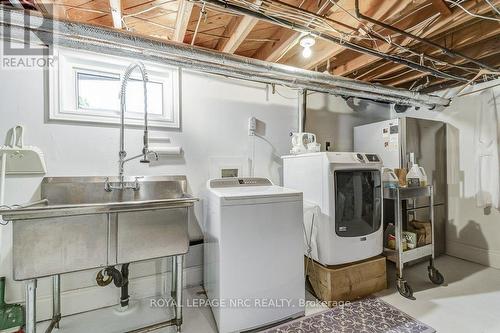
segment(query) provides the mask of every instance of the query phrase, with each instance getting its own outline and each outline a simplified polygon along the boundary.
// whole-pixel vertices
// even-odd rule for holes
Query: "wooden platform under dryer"
[[[308,274],[309,280],[317,297],[322,301],[328,302],[329,306],[333,306],[342,301],[352,301],[372,294],[378,292],[387,288],[386,262],[386,258],[382,256],[378,256],[364,260],[347,264],[331,266],[325,266],[317,262],[305,257],[305,263]]]

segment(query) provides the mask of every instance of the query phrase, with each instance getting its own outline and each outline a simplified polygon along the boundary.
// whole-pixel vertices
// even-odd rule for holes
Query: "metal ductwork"
[[[390,103],[431,107],[449,105],[450,100],[436,96],[369,83],[274,63],[227,54],[188,45],[146,38],[130,33],[90,25],[58,20],[43,17],[36,13],[22,11],[0,6],[0,24],[5,38],[24,43],[27,30],[39,38],[42,43],[50,46],[54,45],[74,49],[124,57],[129,57],[176,66],[201,72],[263,83],[283,85],[289,87],[314,91],[349,97],[356,97]],[[29,14],[29,19],[24,18]]]

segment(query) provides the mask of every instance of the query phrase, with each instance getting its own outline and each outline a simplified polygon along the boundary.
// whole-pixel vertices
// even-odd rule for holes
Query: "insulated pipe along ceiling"
[[[346,78],[248,58],[172,42],[168,42],[141,37],[130,33],[89,25],[45,18],[35,13],[28,13],[0,6],[0,23],[3,27],[3,38],[7,37],[14,41],[26,43],[26,32],[32,32],[44,45],[55,45],[75,49],[125,57],[129,57],[182,67],[197,71],[257,82],[282,85],[292,88],[304,89],[348,97],[356,97],[397,104],[432,107],[449,105],[450,100],[445,98],[350,79]],[[30,15],[29,19],[25,19],[25,15]]]

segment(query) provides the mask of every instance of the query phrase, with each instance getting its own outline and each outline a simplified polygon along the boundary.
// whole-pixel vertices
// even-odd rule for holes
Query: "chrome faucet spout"
[[[106,190],[121,189],[129,188],[124,183],[124,167],[125,163],[134,159],[142,157],[141,163],[149,163],[149,159],[148,155],[152,153],[149,149],[148,118],[147,90],[148,74],[143,63],[137,62],[128,66],[122,77],[120,92],[119,96],[120,100],[120,140],[118,168],[119,178],[119,186],[111,186],[108,181],[105,186]],[[125,143],[124,143],[126,103],[126,91],[128,82],[136,69],[139,71],[142,77],[144,98],[144,125],[143,148],[141,154],[128,159],[126,158],[127,154],[125,150]]]

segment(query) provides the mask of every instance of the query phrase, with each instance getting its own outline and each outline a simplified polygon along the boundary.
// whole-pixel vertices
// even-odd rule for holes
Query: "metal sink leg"
[[[183,265],[184,255],[178,255],[175,260],[176,264],[176,301],[175,316],[176,320],[177,332],[181,332],[182,318],[182,301],[183,279]]]
[[[60,275],[58,274],[53,277],[53,320],[56,319],[55,328],[59,328],[59,324],[61,317],[61,302],[60,283]]]
[[[33,279],[27,281],[25,287],[25,299],[26,303],[25,304],[26,318],[25,333],[36,333],[36,290],[37,280]]]
[[[52,318],[50,323],[45,332],[46,333],[50,333],[55,328],[59,328],[59,323],[61,319],[61,310],[60,287],[60,275],[59,274],[53,276],[53,307]]]
[[[172,257],[172,289],[171,293],[175,300],[175,314],[174,318],[164,322],[154,324],[131,331],[126,333],[137,333],[156,332],[157,330],[171,326],[177,326],[177,332],[180,332],[183,319],[182,318],[182,303],[183,271],[183,267],[184,255],[178,255]],[[176,288],[174,293],[173,288]]]
[[[171,291],[170,293],[172,298],[175,298],[176,296],[177,284],[177,256],[172,256],[171,259]]]

